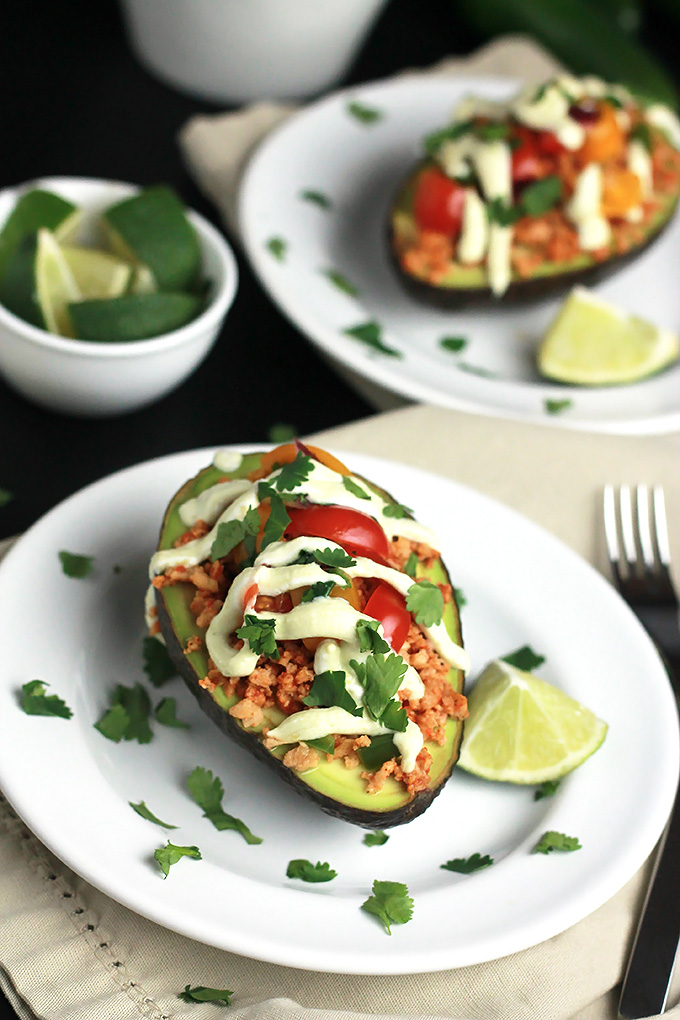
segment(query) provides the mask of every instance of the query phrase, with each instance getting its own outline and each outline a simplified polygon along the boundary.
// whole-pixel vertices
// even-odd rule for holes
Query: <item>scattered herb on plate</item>
[[[159,687],[177,675],[177,670],[169,656],[167,649],[164,643],[155,637],[148,636],[143,639],[143,669],[149,680],[154,687]]]
[[[459,353],[467,346],[468,342],[467,338],[463,336],[449,336],[439,339],[439,346],[446,351],[453,353]]]
[[[358,296],[358,288],[343,274],[336,270],[332,269],[321,270],[323,275],[327,278],[332,285],[342,292],[352,297]]]
[[[368,106],[356,100],[348,103],[346,108],[348,113],[358,121],[363,124],[369,125],[377,122],[382,119],[383,113],[376,108]]]
[[[533,799],[536,801],[549,797],[554,796],[560,785],[561,780],[558,779],[554,780],[548,780],[544,782],[535,790]]]
[[[0,488],[0,507],[3,507],[9,503],[14,499],[14,493],[6,489]]]
[[[404,883],[374,880],[372,889],[373,894],[361,905],[361,909],[376,916],[383,925],[387,934],[391,936],[391,924],[405,924],[412,918],[413,910],[413,899],[409,896],[407,887]]]
[[[209,770],[199,766],[194,769],[187,779],[187,785],[190,793],[195,802],[203,811],[205,816],[218,831],[231,830],[239,832],[247,843],[251,845],[262,843],[262,839],[254,835],[243,821],[225,812],[222,808],[222,801],[224,794],[222,781]]]
[[[475,852],[467,858],[458,858],[452,859],[441,865],[440,868],[449,871],[462,874],[471,874],[490,866],[494,863],[494,859],[490,855],[485,855]]]
[[[402,352],[389,346],[383,341],[381,325],[375,319],[343,330],[344,335],[351,337],[366,345],[366,346],[383,354],[394,357],[402,358]]]
[[[289,862],[286,872],[287,878],[298,879],[310,883],[318,883],[327,882],[337,877],[337,872],[326,862],[318,862],[314,864],[310,861],[306,859],[294,859]]]
[[[531,853],[549,854],[555,851],[564,852],[574,852],[582,847],[577,837],[572,837],[553,830],[549,830],[544,833],[532,850]]]
[[[184,857],[188,857],[197,860],[201,860],[202,856],[197,846],[177,846],[168,841],[167,846],[158,848],[154,852],[154,857],[161,869],[165,878],[167,878],[171,867],[177,863]]]
[[[234,993],[230,990],[209,988],[204,986],[191,986],[187,984],[183,992],[179,993],[177,997],[181,1000],[188,1003],[203,1002],[209,1002],[221,1006],[227,1006],[231,1004],[231,997]]]
[[[70,719],[73,715],[72,711],[61,698],[56,695],[46,695],[45,690],[50,685],[43,681],[35,679],[22,685],[20,699],[20,705],[23,711],[29,715],[58,717],[66,719]]]
[[[558,415],[569,409],[573,406],[573,401],[568,398],[563,399],[546,399],[544,402],[544,407],[547,414],[552,415]]]
[[[63,574],[71,578],[80,579],[88,577],[92,572],[94,560],[93,556],[72,553],[62,549],[58,554],[62,567]]]
[[[312,189],[307,189],[300,192],[299,196],[301,200],[311,203],[325,210],[331,209],[333,204],[330,198],[324,193],[318,190]]]
[[[157,825],[166,829],[176,829],[177,826],[162,821],[147,807],[144,801],[141,801],[137,804],[132,802],[128,802],[135,812],[143,818]]]
[[[282,237],[271,237],[266,243],[266,248],[277,261],[282,262],[285,260],[287,254],[288,246],[287,242]]]
[[[384,845],[389,839],[389,835],[382,830],[375,830],[365,834],[363,840],[363,844],[369,847]]]
[[[159,702],[154,711],[154,715],[157,721],[163,725],[173,728],[186,729],[191,728],[189,724],[179,719],[176,714],[176,699],[172,697],[166,697]]]
[[[545,661],[545,657],[535,652],[530,645],[523,645],[514,651],[505,655],[500,657],[502,661],[507,663],[524,672],[531,672],[541,666]]]
[[[111,706],[93,726],[104,736],[117,743],[123,740],[137,740],[141,745],[150,742],[153,736],[149,723],[151,704],[147,693],[140,683],[132,687],[117,685],[111,699]]]

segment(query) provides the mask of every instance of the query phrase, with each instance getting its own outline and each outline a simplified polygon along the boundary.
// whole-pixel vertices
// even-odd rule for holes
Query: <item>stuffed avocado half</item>
[[[147,620],[151,634],[161,634],[176,667],[205,712],[224,732],[326,812],[367,828],[395,826],[420,815],[442,788],[457,760],[467,706],[462,690],[469,657],[463,648],[456,596],[432,535],[402,504],[322,450],[293,443],[266,453],[220,455],[173,496],[163,520],[158,549],[151,559]]]
[[[662,231],[674,213],[680,192],[680,121],[665,105],[640,106],[626,88],[596,79],[563,76],[529,88],[505,104],[472,97],[462,99],[451,122],[425,139],[425,157],[402,183],[389,214],[389,244],[392,261],[404,286],[415,296],[446,308],[496,299],[511,300],[540,297],[606,276],[640,254]]]

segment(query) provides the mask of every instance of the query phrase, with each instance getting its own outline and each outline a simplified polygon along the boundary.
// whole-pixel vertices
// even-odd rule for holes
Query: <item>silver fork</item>
[[[618,498],[611,484],[604,488],[603,508],[606,543],[616,587],[652,637],[664,661],[677,701],[680,701],[680,628],[678,622],[679,603],[670,572],[670,555],[663,490],[657,486],[652,489],[650,514],[650,494],[646,485],[636,486],[634,513],[630,486],[621,485]],[[675,803],[666,829],[659,846],[650,883],[624,977],[619,1004],[619,1017],[632,1020],[664,1012],[680,936],[680,795],[676,793]]]

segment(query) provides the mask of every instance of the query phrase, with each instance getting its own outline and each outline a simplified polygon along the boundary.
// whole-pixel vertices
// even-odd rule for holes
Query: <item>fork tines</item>
[[[650,491],[649,486],[642,484],[635,487],[635,500],[633,501],[630,485],[620,485],[618,500],[613,485],[604,486],[604,516],[605,534],[609,558],[618,580],[622,579],[621,564],[621,545],[623,550],[623,558],[628,574],[643,573],[652,571],[666,573],[670,565],[670,554],[664,496],[662,486],[654,486]],[[650,511],[650,494],[651,498],[651,516]]]

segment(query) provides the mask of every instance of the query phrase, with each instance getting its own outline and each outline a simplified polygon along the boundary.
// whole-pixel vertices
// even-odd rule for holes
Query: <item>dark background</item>
[[[110,419],[74,419],[43,411],[18,396],[0,380],[0,488],[14,492],[14,500],[0,510],[0,538],[18,533],[71,492],[113,471],[157,455],[198,447],[267,440],[271,425],[289,422],[302,434],[354,420],[373,411],[322,362],[311,345],[276,311],[238,252],[240,288],[221,340],[197,372],[171,396],[141,412]],[[143,185],[166,181],[177,188],[186,203],[220,226],[216,211],[200,194],[183,168],[175,138],[182,125],[193,113],[224,109],[176,93],[149,76],[137,63],[127,45],[116,0],[7,0],[0,4],[0,94],[2,98],[0,188],[43,175],[80,175],[125,180]],[[342,84],[346,85],[391,75],[405,66],[426,66],[447,55],[470,52],[479,41],[459,23],[454,0],[391,0]],[[679,81],[675,59],[677,29],[645,6],[644,37]],[[15,1016],[0,994],[0,1016]]]

